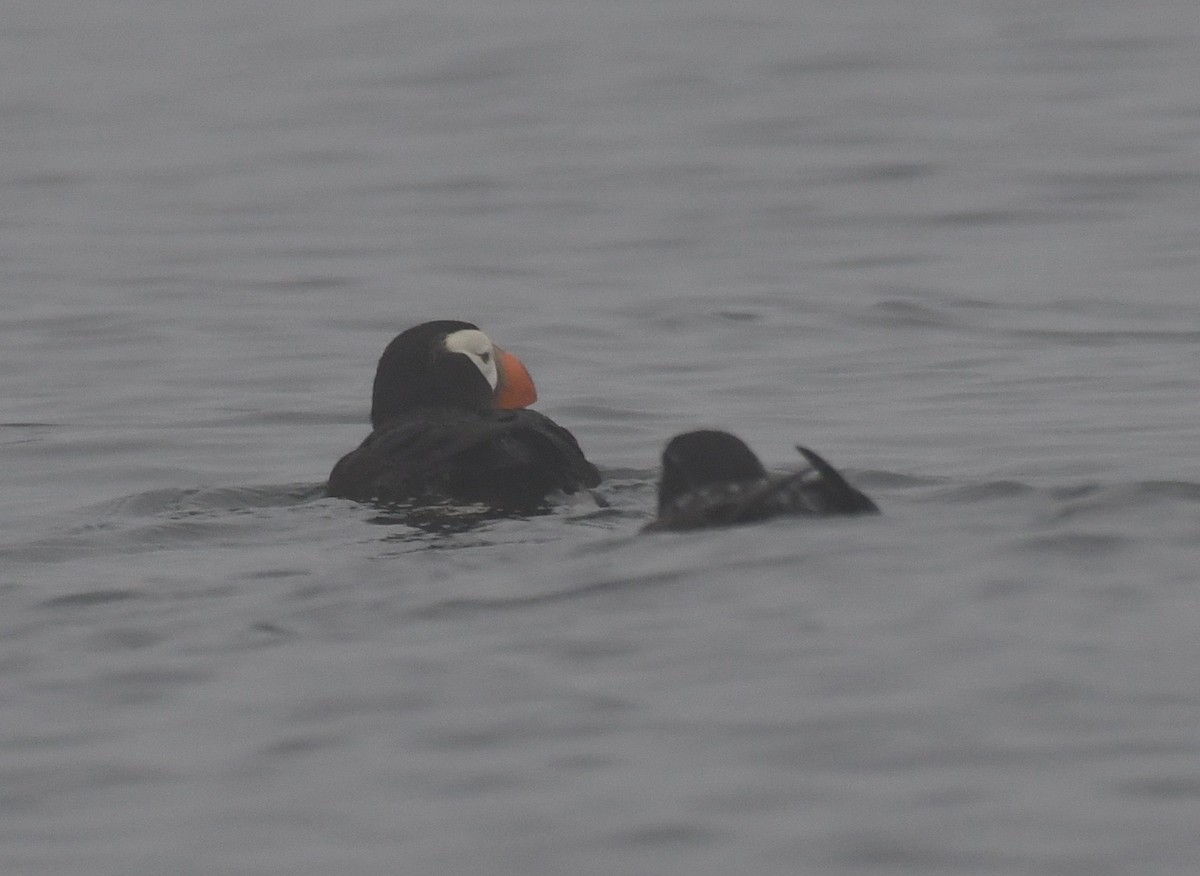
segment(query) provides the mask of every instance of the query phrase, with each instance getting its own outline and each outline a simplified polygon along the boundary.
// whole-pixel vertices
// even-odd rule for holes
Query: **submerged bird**
[[[755,454],[737,437],[724,431],[700,430],[677,435],[669,441],[663,453],[661,478],[659,483],[657,519],[646,526],[645,531],[682,530],[747,523],[782,516],[819,516],[879,514],[878,508],[867,496],[849,484],[835,468],[810,449],[796,446],[811,467],[792,474],[769,475]]]
[[[541,506],[555,492],[571,493],[599,484],[599,472],[584,456],[573,434],[544,415],[526,408],[538,399],[531,376],[517,357],[494,345],[477,326],[463,321],[441,320],[416,325],[393,339],[380,358],[374,380],[371,415],[372,431],[359,447],[341,458],[331,472],[327,488],[331,496],[387,504],[482,503],[502,510],[529,511]]]

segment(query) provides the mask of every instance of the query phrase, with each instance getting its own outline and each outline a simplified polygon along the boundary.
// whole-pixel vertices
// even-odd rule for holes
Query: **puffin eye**
[[[480,354],[480,358],[482,362],[486,364],[491,361],[491,351],[485,351]]]

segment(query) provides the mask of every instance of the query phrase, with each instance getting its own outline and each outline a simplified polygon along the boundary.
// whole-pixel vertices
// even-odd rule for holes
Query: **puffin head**
[[[714,430],[698,430],[677,435],[668,442],[662,454],[662,467],[658,493],[658,504],[660,512],[681,496],[692,491],[718,483],[749,481],[765,478],[767,473],[758,458],[741,439],[727,432]]]
[[[373,428],[378,428],[400,413],[419,407],[454,407],[472,410],[523,408],[537,401],[536,389],[526,368],[516,356],[498,347],[474,324],[453,320],[439,320],[420,324],[404,331],[389,343],[378,363],[373,389],[371,419]]]

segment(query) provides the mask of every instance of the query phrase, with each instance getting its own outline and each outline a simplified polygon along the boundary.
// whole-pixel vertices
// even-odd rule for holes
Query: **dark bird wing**
[[[848,483],[841,473],[815,452],[798,444],[796,448],[805,458],[819,478],[802,482],[801,489],[818,513],[839,515],[868,514],[879,514],[879,509],[869,497]],[[789,479],[812,474],[808,472],[801,472]]]
[[[878,514],[880,510],[867,496],[849,484],[835,468],[816,453],[806,448],[797,447],[812,467],[791,474],[709,484],[681,495],[660,511],[659,518],[644,528],[649,531],[682,530],[747,523],[783,516],[824,516]]]
[[[501,508],[535,507],[554,491],[570,493],[599,484],[599,471],[584,457],[573,435],[540,413],[528,409],[474,412],[449,408],[422,408],[394,418],[337,463],[330,476],[329,491],[333,496],[385,503],[458,501],[481,502]]]

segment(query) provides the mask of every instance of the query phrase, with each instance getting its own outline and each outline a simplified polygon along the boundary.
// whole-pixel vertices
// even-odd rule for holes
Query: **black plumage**
[[[848,483],[841,473],[812,450],[796,446],[811,467],[790,474],[770,475],[753,452],[737,437],[724,431],[700,430],[675,436],[664,449],[658,495],[658,516],[645,530],[683,530],[748,523],[783,516],[825,516],[879,514],[878,508],[871,499]]]
[[[586,459],[573,435],[544,415],[526,408],[504,407],[505,365],[523,376],[528,394],[512,404],[527,404],[537,398],[530,379],[516,358],[491,345],[473,324],[457,321],[423,323],[402,333],[389,344],[379,362],[374,383],[371,418],[373,430],[358,448],[341,458],[330,473],[328,491],[333,496],[385,504],[483,503],[498,509],[522,511],[540,507],[554,492],[571,493],[599,484],[599,471]],[[481,344],[478,356],[499,366],[499,383],[493,386],[471,355],[447,349],[447,339],[464,332]]]

